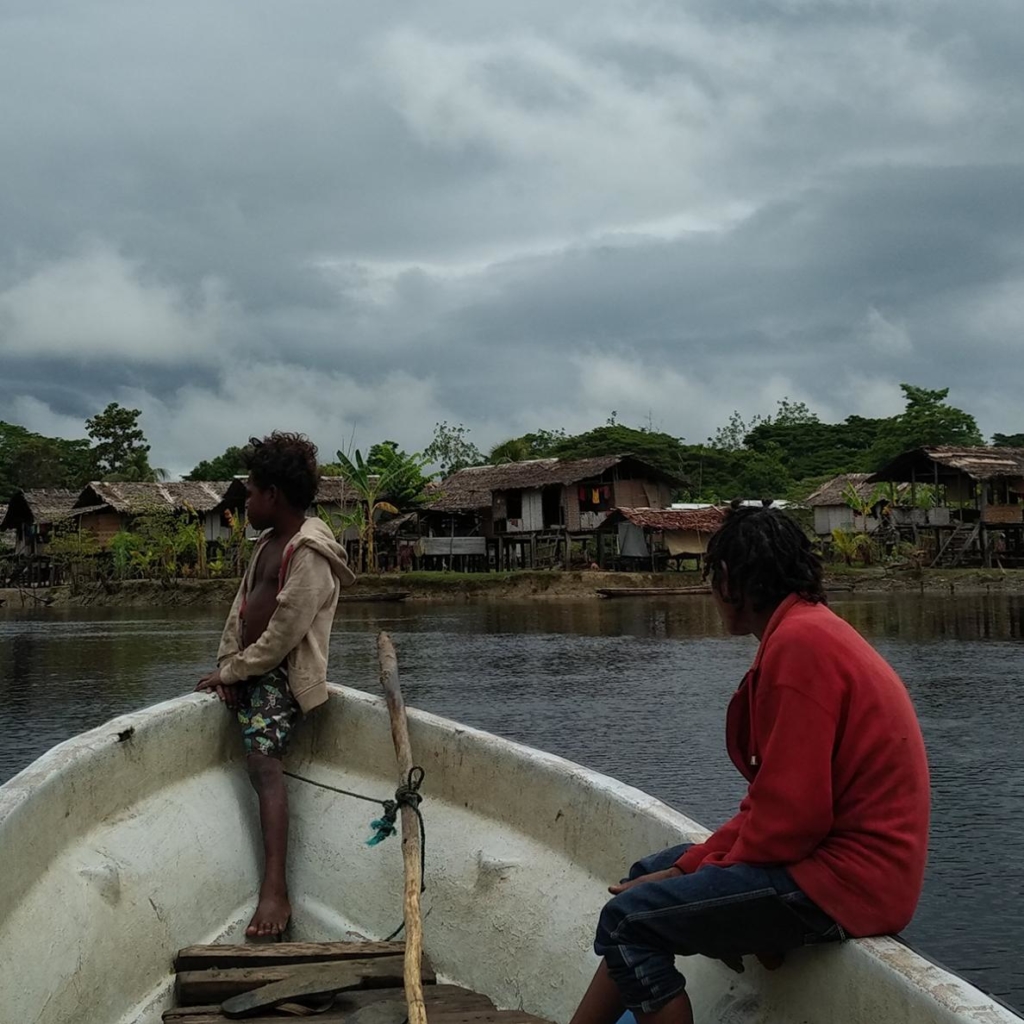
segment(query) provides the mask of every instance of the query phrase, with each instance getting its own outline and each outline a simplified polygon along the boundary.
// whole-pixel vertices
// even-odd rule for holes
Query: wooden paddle
[[[422,922],[420,910],[420,897],[422,886],[421,861],[421,837],[416,811],[406,804],[401,804],[402,847],[404,866],[404,918],[406,935],[404,969],[404,984],[410,1024],[427,1024],[421,976],[422,944]],[[389,712],[392,736],[398,764],[399,785],[404,786],[409,782],[413,761],[404,702],[399,684],[397,660],[392,642],[387,633],[381,632],[378,637],[378,653],[380,668],[380,678]]]

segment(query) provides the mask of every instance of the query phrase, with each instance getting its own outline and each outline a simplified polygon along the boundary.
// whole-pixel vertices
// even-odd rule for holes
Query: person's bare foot
[[[246,936],[252,938],[266,938],[279,936],[283,934],[288,925],[291,914],[291,906],[286,894],[266,893],[261,893],[256,911],[246,930]]]

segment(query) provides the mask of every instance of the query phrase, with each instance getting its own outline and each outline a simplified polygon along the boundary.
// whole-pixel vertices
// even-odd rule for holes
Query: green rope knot
[[[369,846],[375,846],[396,833],[395,823],[397,816],[398,804],[393,799],[381,802],[385,812],[381,818],[371,821],[370,827],[376,831],[365,843]]]
[[[408,806],[417,811],[422,798],[419,790],[424,778],[424,770],[417,765],[409,770],[407,781],[398,787],[393,800],[381,801],[385,812],[381,818],[373,820],[370,825],[375,832],[365,843],[369,846],[375,846],[397,833],[396,824],[398,811],[401,806]]]

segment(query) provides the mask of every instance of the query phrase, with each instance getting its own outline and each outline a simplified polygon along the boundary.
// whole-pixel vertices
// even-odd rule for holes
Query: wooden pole
[[[409,1024],[427,1024],[422,984],[422,922],[420,910],[420,896],[422,887],[421,864],[421,839],[417,815],[413,807],[404,804],[400,807],[404,871],[404,917],[406,934],[404,968],[404,985],[408,1011]],[[397,660],[393,645],[387,633],[382,631],[378,637],[378,653],[380,668],[380,678],[389,712],[392,736],[398,764],[399,786],[407,785],[413,764],[405,707],[399,683]]]

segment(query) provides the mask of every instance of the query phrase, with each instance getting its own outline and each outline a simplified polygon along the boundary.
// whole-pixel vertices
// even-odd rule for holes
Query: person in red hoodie
[[[753,664],[732,699],[727,712],[726,738],[729,757],[750,785],[736,815],[702,843],[676,847],[638,861],[612,894],[600,917],[594,949],[604,959],[570,1024],[613,1024],[629,1008],[641,1024],[692,1024],[692,1009],[674,956],[704,954],[742,970],[742,956],[754,953],[768,966],[777,966],[785,952],[798,946],[899,931],[909,923],[921,893],[928,843],[929,781],[924,742],[909,695],[893,669],[854,629],[827,608],[820,561],[797,522],[774,508],[734,507],[709,542],[705,572],[726,631],[734,635],[754,634],[761,641]]]

